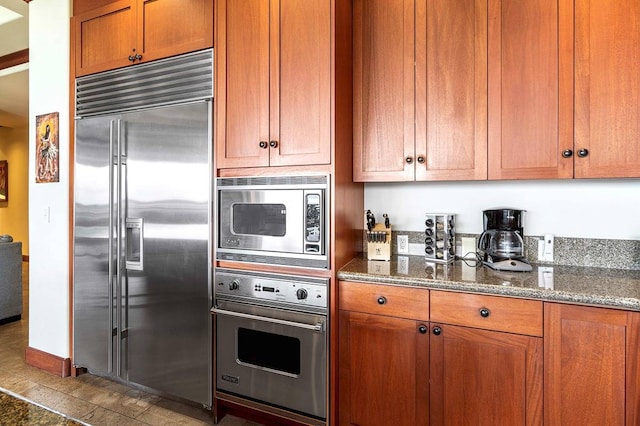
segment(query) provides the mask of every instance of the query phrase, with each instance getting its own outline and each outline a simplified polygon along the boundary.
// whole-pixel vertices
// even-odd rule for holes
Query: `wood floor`
[[[77,420],[92,425],[200,425],[213,424],[211,412],[144,392],[107,379],[88,374],[82,375],[76,378],[61,378],[24,364],[24,356],[28,338],[28,263],[23,263],[23,279],[24,311],[22,320],[11,323],[0,325],[0,387],[36,403]],[[223,426],[260,426],[255,423],[229,416],[225,416],[219,424]],[[10,419],[4,418],[0,412],[0,424],[11,424]]]

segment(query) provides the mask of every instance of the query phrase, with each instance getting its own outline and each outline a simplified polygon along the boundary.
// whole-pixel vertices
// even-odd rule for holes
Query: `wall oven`
[[[215,179],[218,198],[218,226],[216,259],[223,260],[329,269],[329,244],[328,240],[329,208],[329,175],[311,175],[307,176],[240,177]]]
[[[214,305],[212,311],[215,315],[216,331],[216,389],[221,391],[320,419],[326,420],[327,390],[327,317],[328,279],[288,276],[217,268],[215,272]]]

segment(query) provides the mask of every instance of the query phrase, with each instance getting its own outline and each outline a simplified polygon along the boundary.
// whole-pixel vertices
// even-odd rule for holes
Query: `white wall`
[[[29,286],[29,346],[64,358],[69,357],[69,215],[69,59],[71,0],[40,0],[29,3],[30,74],[29,79],[30,92],[29,155],[29,231],[30,239]],[[59,137],[60,183],[35,183],[35,116],[59,111]]]
[[[460,233],[480,233],[482,229],[482,211],[491,208],[509,207],[526,210],[525,223],[525,235],[541,235],[548,233],[563,237],[619,239],[640,239],[640,179],[621,179],[615,180],[519,181],[381,183],[365,184],[365,208],[370,210],[381,219],[384,212],[389,214],[393,229],[407,231],[424,231],[423,217],[426,212],[439,213],[455,213],[457,217],[456,231]]]

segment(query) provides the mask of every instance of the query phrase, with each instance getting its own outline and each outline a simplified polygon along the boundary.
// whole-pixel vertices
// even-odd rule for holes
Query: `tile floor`
[[[23,264],[24,311],[22,320],[7,324],[0,325],[0,387],[62,414],[91,425],[202,425],[213,424],[211,413],[200,408],[170,400],[132,388],[116,382],[89,374],[82,375],[76,378],[61,378],[24,364],[24,356],[28,334],[28,263]],[[227,415],[219,424],[223,426],[259,426],[258,424]],[[4,413],[0,413],[0,424],[11,424],[10,419],[2,419]]]

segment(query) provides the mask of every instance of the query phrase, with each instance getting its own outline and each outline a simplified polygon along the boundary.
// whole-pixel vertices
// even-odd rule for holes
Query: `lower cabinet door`
[[[346,311],[340,311],[339,326],[339,421],[339,425],[378,426],[411,426],[428,424],[429,400],[429,350],[428,323],[412,320]]]
[[[430,426],[467,424],[492,426],[499,425],[504,426],[541,425],[543,412],[543,338],[432,323],[430,329]]]
[[[640,425],[640,313],[613,309],[545,303],[545,425]]]

